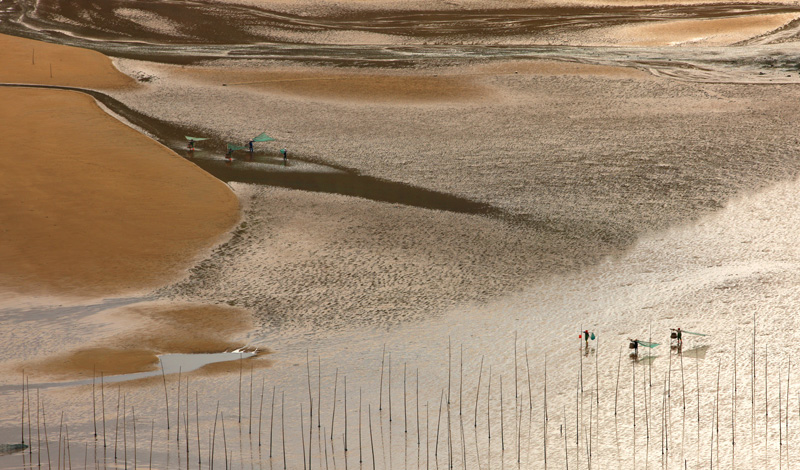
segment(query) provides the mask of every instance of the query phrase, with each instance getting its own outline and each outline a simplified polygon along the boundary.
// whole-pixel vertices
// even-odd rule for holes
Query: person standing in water
[[[630,342],[629,348],[634,350],[634,357],[638,359],[638,354],[639,340],[637,339],[631,339]]]
[[[287,150],[286,148],[282,148],[281,151],[281,153],[283,157],[284,165],[288,164],[287,163]]]
[[[672,329],[671,328],[672,332],[671,336],[677,340],[677,347],[679,351],[682,349],[682,333],[681,328],[676,328],[678,329]]]

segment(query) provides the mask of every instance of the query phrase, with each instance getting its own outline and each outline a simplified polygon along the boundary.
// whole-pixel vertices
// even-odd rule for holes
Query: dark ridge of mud
[[[553,51],[542,46],[502,46],[505,37],[528,37],[531,45],[555,32],[573,32],[616,25],[684,19],[734,18],[753,15],[800,12],[799,6],[760,4],[714,4],[683,6],[669,5],[638,7],[561,7],[512,9],[340,12],[327,15],[299,15],[239,5],[222,5],[191,0],[163,3],[140,0],[110,0],[106,2],[39,0],[34,4],[32,0],[13,0],[0,15],[0,32],[28,38],[93,49],[112,56],[180,64],[190,64],[217,58],[249,58],[351,66],[372,66],[406,67],[428,60],[468,60],[472,58],[515,58]],[[353,32],[382,34],[409,39],[409,46],[358,46],[296,41],[297,34]],[[151,16],[168,26],[159,30],[148,26],[147,21],[135,21],[136,12]]]
[[[224,159],[220,150],[220,157],[186,158],[224,182],[238,182],[352,196],[378,201],[435,210],[490,216],[518,222],[524,221],[493,206],[453,195],[359,174],[351,169],[329,165],[318,159],[304,159],[291,156],[289,166],[295,161],[312,163],[333,171],[281,171],[281,166],[263,160],[263,156],[257,155],[255,161],[247,161],[247,153],[240,150],[231,162]],[[180,155],[187,155],[184,136],[195,134],[196,130],[183,128],[167,122],[138,113],[112,97],[97,91],[73,87],[34,85],[0,84],[4,86],[68,90],[86,93],[132,124],[151,134],[154,138]],[[202,142],[204,149],[225,149],[225,142],[212,138]]]

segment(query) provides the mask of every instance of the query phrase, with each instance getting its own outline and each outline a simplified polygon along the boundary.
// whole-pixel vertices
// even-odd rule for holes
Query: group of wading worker
[[[638,359],[639,346],[643,346],[649,348],[654,348],[660,344],[640,340],[638,339],[629,339],[629,349],[633,350],[632,356],[637,357]],[[682,352],[683,340],[683,330],[679,327],[670,329],[670,339],[676,341],[671,347]],[[583,349],[587,355],[589,351],[589,341],[596,339],[595,333],[588,330],[583,330],[579,335],[579,339],[584,339]],[[706,336],[705,334],[689,332],[689,334],[701,336]]]

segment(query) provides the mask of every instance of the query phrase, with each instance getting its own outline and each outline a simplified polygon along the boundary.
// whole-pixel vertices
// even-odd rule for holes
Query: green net
[[[228,143],[227,145],[227,149],[233,151],[242,150],[246,148],[245,146],[233,145],[235,144]]]
[[[262,133],[256,137],[251,140],[254,142],[265,142],[274,141],[275,139],[269,136],[265,133]]]
[[[639,340],[638,343],[639,345],[644,347],[651,348],[657,347],[660,343],[655,343],[643,341]]]

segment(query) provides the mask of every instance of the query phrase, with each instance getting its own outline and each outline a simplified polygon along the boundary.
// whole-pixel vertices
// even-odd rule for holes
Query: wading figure
[[[633,349],[633,354],[634,358],[638,359],[638,354],[639,340],[637,339],[629,339],[630,343],[629,345],[629,349]]]
[[[681,328],[676,328],[678,329],[671,329],[671,333],[670,338],[672,339],[676,339],[677,343],[677,347],[678,351],[682,351],[682,333]]]
[[[280,151],[283,157],[284,165],[288,164],[287,163],[287,150],[286,148],[282,148]]]

